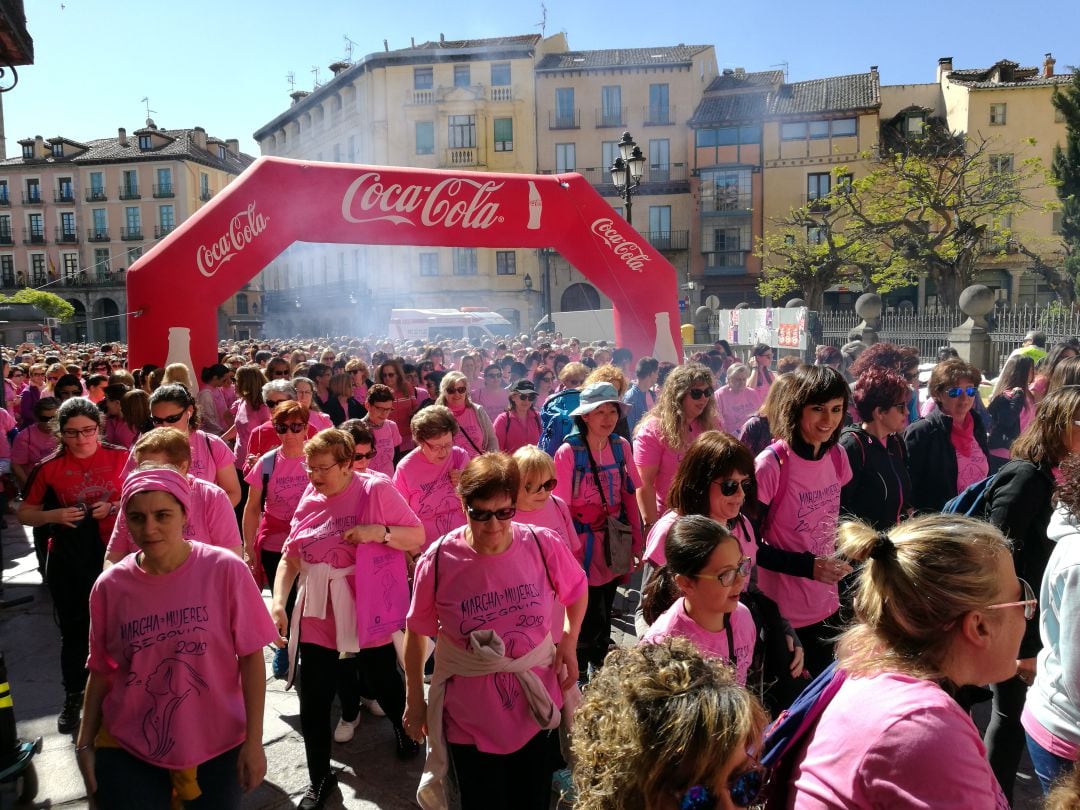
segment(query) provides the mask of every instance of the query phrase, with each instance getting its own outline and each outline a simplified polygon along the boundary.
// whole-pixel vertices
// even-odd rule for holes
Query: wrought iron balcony
[[[651,245],[661,251],[683,251],[688,249],[689,237],[689,232],[686,230],[668,230],[664,231],[651,231],[644,234]]]
[[[141,199],[141,193],[140,195],[138,185],[121,185],[119,188],[119,199],[124,200],[130,200]]]
[[[54,190],[54,201],[57,203],[72,203],[75,201],[73,189],[69,186]]]
[[[580,109],[572,109],[574,110],[554,111],[549,111],[549,129],[580,129]]]
[[[706,275],[740,275],[745,274],[749,251],[741,250],[725,250],[723,251],[704,252]]]
[[[124,241],[140,241],[144,239],[141,227],[137,228],[128,228],[126,227],[121,229],[121,239]]]
[[[103,188],[91,188],[85,192],[85,198],[87,202],[98,202],[107,201],[107,194]]]
[[[14,240],[12,234],[9,232],[0,232],[0,245],[5,245],[10,246],[14,244]]]
[[[78,240],[77,230],[73,227],[65,227],[61,225],[55,227],[55,241],[58,243],[76,243]]]
[[[40,192],[40,189],[36,189],[32,191],[24,191],[22,195],[22,203],[25,205],[39,205],[43,204],[43,199]]]
[[[172,183],[167,183],[165,184],[153,184],[153,198],[175,198],[174,187]]]
[[[644,125],[649,126],[670,125],[675,123],[677,107],[675,105],[659,104],[655,105],[651,104],[643,108]]]
[[[597,108],[595,111],[597,128],[616,127],[622,128],[626,126],[626,106],[613,109]]]
[[[87,242],[106,242],[110,241],[110,237],[108,229],[99,229],[91,228],[87,230]]]
[[[204,202],[208,201],[212,198],[213,194],[210,190],[205,190],[200,192],[199,199]]]
[[[23,243],[29,245],[35,244],[42,245],[46,244],[46,238],[43,230],[23,228],[24,235],[23,239]]]
[[[154,234],[154,238],[158,239],[170,233],[175,229],[176,225],[155,225]]]

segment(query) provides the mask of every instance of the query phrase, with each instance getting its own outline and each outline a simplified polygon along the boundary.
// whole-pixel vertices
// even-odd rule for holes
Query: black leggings
[[[551,777],[557,766],[558,731],[541,731],[517,751],[507,754],[484,753],[471,745],[448,743],[450,759],[460,793],[462,810],[488,810],[492,808],[519,808],[523,810],[547,810],[551,803]]]
[[[611,628],[612,609],[618,585],[618,578],[604,585],[588,587],[588,600],[585,614],[583,618],[577,648],[579,678],[586,679],[589,664],[596,670],[602,665],[608,651]]]
[[[839,632],[839,612],[817,623],[798,628],[796,632],[804,650],[804,668],[809,674],[803,677],[792,677],[787,663],[792,655],[787,651],[786,640],[781,633],[771,640],[766,650],[767,671],[775,678],[766,688],[766,703],[773,712],[788,708],[811,681],[833,662],[835,639]]]
[[[394,644],[360,650],[354,658],[341,660],[338,651],[315,644],[300,641],[299,646],[299,682],[300,718],[311,784],[318,785],[329,774],[332,733],[330,722],[331,706],[342,668],[356,667],[363,670],[366,682],[386,714],[388,719],[396,728],[401,726],[405,703],[404,684],[397,670]],[[342,716],[355,718],[358,711],[358,703],[351,699],[354,706],[342,706]]]
[[[260,561],[267,578],[271,594],[273,591],[277,569],[282,558],[282,551],[276,551],[260,550]],[[292,613],[297,594],[297,583],[295,580],[286,602],[286,615],[291,622]]]
[[[1026,698],[1027,687],[1019,677],[1012,677],[1006,681],[991,685],[993,697],[990,721],[984,736],[988,760],[1006,798],[1012,803],[1016,773],[1026,742],[1025,732],[1020,721]]]
[[[101,574],[104,557],[104,547],[99,538],[95,522],[92,526],[56,531],[47,562],[47,584],[54,604],[55,616],[61,635],[61,677],[66,693],[80,693],[85,689],[87,674],[85,666],[87,660],[90,624],[89,596],[97,577]]]

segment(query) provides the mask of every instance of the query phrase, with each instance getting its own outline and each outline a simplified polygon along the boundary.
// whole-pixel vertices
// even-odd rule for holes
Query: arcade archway
[[[184,361],[197,368],[215,361],[217,344],[216,309],[292,242],[499,248],[555,248],[613,302],[616,340],[639,356],[647,354],[675,363],[681,358],[675,269],[607,204],[580,174],[528,175],[446,171],[318,163],[263,157],[205,206],[138,260],[127,273],[129,359],[132,365]]]

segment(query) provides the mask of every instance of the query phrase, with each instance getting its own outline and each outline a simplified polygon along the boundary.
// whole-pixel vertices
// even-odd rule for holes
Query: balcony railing
[[[676,113],[677,109],[675,105],[650,105],[643,108],[643,112],[644,122],[646,126],[670,125],[675,123]]]
[[[515,96],[513,86],[494,86],[489,88],[489,100],[494,102],[507,101],[513,101]]]
[[[39,189],[28,192],[23,192],[22,197],[22,203],[25,205],[40,205],[44,203]]]
[[[599,108],[595,110],[597,128],[614,127],[626,127],[626,107],[621,107],[616,109],[610,109]]]
[[[705,264],[705,271],[707,275],[737,275],[745,272],[749,251],[739,250],[723,250],[725,251],[704,252]]]
[[[119,188],[119,199],[125,200],[142,199],[137,185],[121,185]]]
[[[81,270],[76,275],[64,277],[64,286],[71,287],[100,287],[123,286],[125,282],[123,271],[113,272],[99,267],[92,270]]]
[[[643,184],[656,183],[672,183],[685,182],[688,177],[687,164],[680,162],[663,165],[648,166],[642,180]],[[609,167],[578,167],[571,170],[582,174],[592,185],[612,187]],[[553,174],[551,169],[540,169],[539,174]],[[604,196],[611,196],[605,192]]]
[[[0,194],[0,206],[10,206],[10,198],[6,190],[4,194]]]
[[[0,286],[4,289],[13,289],[18,286],[22,286],[21,284],[17,284],[15,277],[11,275],[3,275],[0,279]]]
[[[108,229],[97,229],[91,228],[87,230],[87,242],[106,242],[110,241],[110,237]]]
[[[46,244],[46,238],[43,230],[31,229],[23,228],[23,243],[28,245],[35,244]]]
[[[62,226],[56,226],[55,231],[55,239],[57,243],[76,243],[78,240],[77,230],[73,226],[69,228]]]
[[[580,109],[560,111],[549,111],[549,129],[576,129],[580,128]]]
[[[144,237],[141,228],[129,228],[125,227],[121,229],[121,239],[124,241],[141,241]]]
[[[176,225],[155,225],[154,234],[154,238],[158,239],[170,233],[175,229]]]
[[[54,202],[59,203],[71,203],[75,202],[73,189],[69,187],[54,190]]]
[[[432,105],[435,101],[435,93],[434,89],[414,89],[411,93],[411,103],[414,105]]]
[[[471,148],[454,148],[446,150],[444,161],[444,165],[451,167],[474,166],[479,165],[478,156],[478,150],[475,147]]]
[[[644,234],[651,245],[661,251],[684,251],[688,249],[689,239],[689,232],[685,230],[669,230],[665,231],[651,231]]]
[[[205,190],[200,192],[199,199],[204,202],[208,201],[212,198],[213,194],[210,190]]]
[[[107,194],[103,188],[91,188],[85,192],[85,198],[87,202],[98,202],[107,201]]]
[[[171,198],[175,196],[173,183],[167,183],[165,184],[153,184],[153,198]]]
[[[10,246],[14,244],[14,240],[12,234],[9,232],[0,232],[0,245],[5,245]]]

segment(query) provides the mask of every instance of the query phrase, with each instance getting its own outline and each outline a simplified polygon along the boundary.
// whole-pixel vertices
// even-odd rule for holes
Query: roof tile
[[[778,92],[770,94],[769,110],[772,115],[789,115],[871,108],[880,106],[880,82],[877,72],[870,72],[811,80],[783,85]]]
[[[659,65],[685,64],[691,62],[693,57],[710,47],[703,45],[688,45],[681,44],[674,46],[666,46],[650,48],[635,48],[562,52],[547,55],[538,64],[536,68],[537,72],[632,67],[649,67]]]

